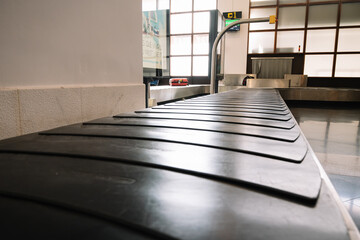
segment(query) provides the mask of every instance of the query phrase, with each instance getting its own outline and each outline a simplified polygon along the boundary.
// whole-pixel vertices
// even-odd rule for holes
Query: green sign
[[[239,20],[240,19],[226,19],[225,22],[225,26],[227,26],[233,22],[235,22]]]
[[[232,23],[237,21],[241,19],[225,19],[225,26],[227,26]],[[239,31],[240,29],[240,24],[234,26],[229,30],[232,31]]]

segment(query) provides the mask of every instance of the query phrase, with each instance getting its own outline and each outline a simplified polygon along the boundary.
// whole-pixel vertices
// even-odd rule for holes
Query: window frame
[[[177,34],[172,34],[170,28],[170,33],[169,37],[176,36],[191,36],[191,52],[190,54],[182,55],[172,55],[170,52],[170,77],[183,77],[181,76],[175,76],[171,74],[171,58],[174,57],[190,57],[191,59],[191,75],[185,77],[194,78],[201,78],[208,79],[208,75],[200,76],[195,76],[194,73],[194,62],[193,58],[196,57],[206,56],[209,57],[209,62],[210,60],[210,51],[206,54],[195,54],[194,51],[194,35],[208,35],[210,38],[210,30],[209,28],[209,32],[205,32],[197,33],[194,32],[194,14],[197,13],[209,12],[215,9],[205,10],[194,10],[194,0],[192,0],[192,7],[191,11],[179,12],[172,12],[171,9],[171,1],[173,0],[169,0],[170,23],[170,27],[171,25],[171,15],[190,13],[192,14],[191,33]],[[216,1],[216,10],[218,7],[218,1]]]
[[[288,28],[278,29],[278,22],[275,23],[275,29],[254,30],[250,30],[250,23],[248,29],[248,34],[247,53],[253,55],[259,54],[260,55],[272,54],[272,55],[276,54],[280,55],[285,54],[294,54],[298,53],[298,52],[277,52],[277,38],[278,32],[285,31],[304,31],[304,35],[302,51],[299,52],[299,53],[304,54],[304,60],[307,55],[326,55],[330,54],[333,55],[333,61],[332,66],[331,77],[334,78],[336,74],[336,63],[338,54],[342,55],[347,54],[360,54],[360,51],[338,51],[339,37],[339,33],[340,29],[360,28],[360,25],[345,26],[341,26],[340,24],[342,9],[342,4],[355,3],[360,3],[360,0],[332,0],[320,2],[311,2],[307,0],[303,3],[296,3],[280,4],[280,0],[276,0],[276,5],[256,6],[251,6],[251,0],[249,0],[249,17],[252,9],[267,8],[276,8],[276,16],[279,16],[279,8],[285,7],[306,6],[305,19],[305,24],[304,28]],[[307,38],[307,34],[308,30],[321,30],[323,29],[335,29],[335,40],[334,47],[333,51],[325,52],[306,52]],[[311,6],[327,5],[331,5],[336,3],[338,8],[337,7],[336,25],[329,27],[308,27],[309,15],[309,10]],[[254,32],[274,32],[275,35],[274,40],[274,45],[273,52],[269,53],[249,53],[249,39],[250,33]],[[305,67],[305,60],[304,65]]]

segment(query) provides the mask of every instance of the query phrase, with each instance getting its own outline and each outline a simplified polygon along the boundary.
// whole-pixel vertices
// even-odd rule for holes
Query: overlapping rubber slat
[[[278,111],[284,111],[288,109],[286,107],[270,106],[266,106],[260,105],[262,106],[252,105],[248,105],[242,104],[244,105],[236,104],[224,104],[226,103],[221,104],[215,103],[211,103],[211,107],[217,108],[221,108],[240,109],[254,109]],[[165,106],[187,106],[205,107],[209,107],[210,104],[208,103],[202,103],[182,102],[175,102],[177,103],[173,103],[165,104]]]
[[[292,162],[301,162],[304,158],[307,151],[307,146],[301,136],[293,142],[287,142],[270,139],[233,134],[185,129],[162,128],[146,127],[117,126],[111,125],[106,126],[92,125],[73,125],[59,128],[43,132],[40,134],[53,135],[62,135],[106,137],[120,138],[141,139],[152,141],[183,143],[194,145],[210,147],[221,149],[250,153],[261,156],[265,156]]]
[[[83,125],[109,125],[149,127],[174,128],[181,129],[200,130],[224,133],[236,134],[254,136],[273,139],[293,142],[300,136],[300,132],[296,130],[291,131],[282,129],[274,128],[266,128],[258,126],[239,124],[235,126],[229,123],[212,122],[202,121],[183,120],[171,119],[167,119],[161,120],[160,124],[159,120],[139,117],[135,119],[123,118],[105,118],[99,119],[85,123]]]
[[[80,213],[87,216],[110,222],[132,237],[140,239],[152,238],[159,239],[321,239],[347,239],[346,229],[335,203],[326,186],[322,184],[320,175],[309,148],[293,118],[277,91],[247,89],[200,97],[134,113],[124,114],[59,128],[48,131],[7,140],[0,142],[0,195],[11,198]],[[83,237],[89,239],[92,235],[85,231]],[[73,226],[89,223],[74,222]],[[46,228],[41,231],[51,231]]]
[[[264,157],[244,153],[178,143],[159,143],[145,140],[102,138],[95,138],[68,136],[52,136],[34,135],[22,139],[21,144],[8,144],[0,146],[0,152],[4,151],[22,153],[29,153],[94,158],[101,160],[125,162],[131,164],[170,169],[173,171],[184,172],[232,182],[241,184],[241,182],[257,185],[256,188],[263,187],[287,194],[293,195],[310,200],[315,200],[319,193],[321,181],[315,164],[309,156],[305,157],[302,164],[295,164],[283,161],[274,160]]]
[[[235,105],[241,106],[243,105],[247,106],[266,107],[283,108],[287,106],[283,102],[275,101],[269,101],[265,100],[261,101],[252,101],[254,100],[248,101],[241,101],[227,100],[219,98],[214,100],[209,99],[203,100],[199,100],[193,99],[184,101],[180,101],[177,103],[197,104],[202,103],[200,104],[205,104],[209,105],[214,104]]]
[[[236,108],[238,109],[233,108],[221,107],[216,107],[210,106],[212,107],[208,107],[200,106],[202,107],[192,106],[182,106],[173,105],[169,106],[163,106],[153,107],[153,109],[172,109],[191,110],[206,110],[224,112],[236,112],[243,113],[241,112],[250,113],[259,113],[264,114],[283,115],[288,115],[289,111],[286,110],[282,111],[276,111],[264,109],[244,108]]]
[[[220,111],[202,110],[180,109],[165,109],[158,108],[154,109],[147,109],[135,111],[135,113],[164,113],[179,114],[177,113],[184,114],[191,114],[208,115],[223,116],[244,117],[250,118],[265,119],[283,121],[289,121],[291,118],[290,114],[283,115],[259,113],[245,112],[230,112],[226,111],[218,112]]]
[[[137,118],[158,119],[160,120],[165,119],[189,120],[195,121],[206,122],[215,122],[237,124],[241,124],[258,126],[269,127],[284,129],[291,129],[295,126],[295,122],[292,120],[286,121],[279,121],[267,119],[248,118],[244,117],[238,118],[240,117],[227,116],[205,115],[198,115],[186,113],[178,113],[174,114],[162,113],[154,113],[148,112],[150,113],[123,114],[120,114],[113,117],[118,118],[129,118],[133,119]]]
[[[278,103],[270,103],[263,101],[265,102],[259,103],[255,103],[247,101],[248,102],[238,102],[218,101],[192,101],[186,100],[188,101],[181,101],[173,103],[165,104],[166,105],[174,105],[178,104],[181,105],[192,105],[213,106],[222,106],[237,107],[256,108],[265,109],[269,108],[275,110],[286,110],[287,108],[285,104],[277,102]]]
[[[1,239],[41,239],[45,240],[49,239],[54,240],[74,239],[109,240],[130,239],[153,240],[163,239],[155,234],[144,233],[144,228],[138,229],[112,219],[107,219],[99,214],[88,213],[92,210],[82,211],[74,207],[69,207],[68,203],[63,202],[56,204],[57,202],[53,200],[35,199],[35,196],[23,196],[23,193],[15,193],[12,197],[0,195],[0,211],[2,215],[7,217],[0,217],[1,235]],[[0,160],[3,155],[0,155]]]
[[[35,202],[87,213],[99,218],[108,219],[122,227],[129,226],[144,234],[155,236],[159,239],[236,239],[240,238],[257,239],[290,239],[347,239],[346,229],[341,223],[341,216],[334,211],[328,210],[336,207],[335,201],[329,198],[329,191],[324,187],[316,205],[308,205],[279,198],[275,195],[261,193],[229,184],[207,180],[194,176],[157,169],[107,162],[53,156],[50,162],[47,156],[11,155],[1,155],[0,168],[0,193],[4,193]],[[83,223],[74,221],[73,227]],[[30,227],[27,231],[31,233],[34,228]],[[91,235],[87,234],[89,240]]]

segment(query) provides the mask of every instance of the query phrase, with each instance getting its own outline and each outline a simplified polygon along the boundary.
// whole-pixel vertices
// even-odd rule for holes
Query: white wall
[[[142,69],[141,0],[7,0],[0,0],[0,139],[101,117],[127,111],[131,111],[144,107],[144,87],[142,83]]]
[[[229,32],[225,34],[225,61],[224,74],[246,74],[247,49],[248,29],[248,24],[241,24],[240,27],[240,31],[236,32]],[[218,10],[221,12],[242,11],[242,18],[245,19],[249,18],[249,0],[218,0]]]
[[[0,0],[0,87],[50,86],[65,85],[137,83],[142,83],[141,26],[141,0],[15,0]]]

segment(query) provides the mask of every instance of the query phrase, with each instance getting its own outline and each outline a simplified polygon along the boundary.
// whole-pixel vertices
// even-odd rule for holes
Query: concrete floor
[[[360,103],[344,104],[346,103],[314,103],[288,102],[289,107],[321,163],[328,175],[348,211],[353,218],[356,225],[360,228]]]

